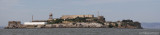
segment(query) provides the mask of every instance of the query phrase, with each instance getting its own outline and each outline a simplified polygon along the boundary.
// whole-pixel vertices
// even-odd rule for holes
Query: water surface
[[[160,30],[156,29],[124,29],[110,28],[47,28],[43,29],[0,29],[0,35],[160,35]]]

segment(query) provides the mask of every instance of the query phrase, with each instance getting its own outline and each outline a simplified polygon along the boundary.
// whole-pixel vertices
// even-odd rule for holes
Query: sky
[[[10,21],[21,21],[23,25],[23,22],[28,22],[32,20],[32,15],[34,16],[34,20],[47,20],[49,17],[49,13],[53,13],[53,18],[58,18],[62,16],[63,15],[90,15],[88,14],[95,15],[96,17],[98,10],[100,13],[100,15],[105,17],[106,19],[106,21],[116,21],[126,19],[130,19],[136,21],[148,23],[153,23],[157,22],[156,23],[160,22],[160,15],[159,17],[160,9],[160,0],[0,0],[0,26],[7,26],[9,20]]]

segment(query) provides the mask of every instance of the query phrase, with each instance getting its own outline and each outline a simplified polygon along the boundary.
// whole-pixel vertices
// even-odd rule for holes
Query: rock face
[[[122,23],[123,23],[125,28],[136,28],[141,29],[142,28],[140,23],[138,22],[134,22],[131,20],[123,20]]]
[[[123,21],[112,22],[108,22],[109,26],[109,28],[129,28],[138,29],[142,29],[141,24],[138,22],[134,22],[131,20],[121,20]]]

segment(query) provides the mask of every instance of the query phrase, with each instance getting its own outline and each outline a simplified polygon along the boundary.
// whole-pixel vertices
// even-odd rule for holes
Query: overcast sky
[[[32,20],[32,15],[34,15],[34,20],[44,20],[48,19],[48,16],[51,11],[53,14],[53,18],[58,18],[62,16],[63,15],[85,15],[92,14],[96,16],[97,15],[97,11],[100,11],[100,15],[104,16],[106,19],[106,21],[114,21],[126,19],[131,19],[135,21],[144,22],[149,23],[160,22],[160,0],[0,0],[0,26],[6,26],[8,23],[8,21],[22,21],[22,23],[24,22],[28,22]]]

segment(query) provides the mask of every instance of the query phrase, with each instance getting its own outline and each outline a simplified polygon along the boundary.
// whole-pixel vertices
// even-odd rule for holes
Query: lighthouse
[[[49,15],[49,19],[47,20],[52,20],[53,19],[52,16],[53,16],[51,12]]]

